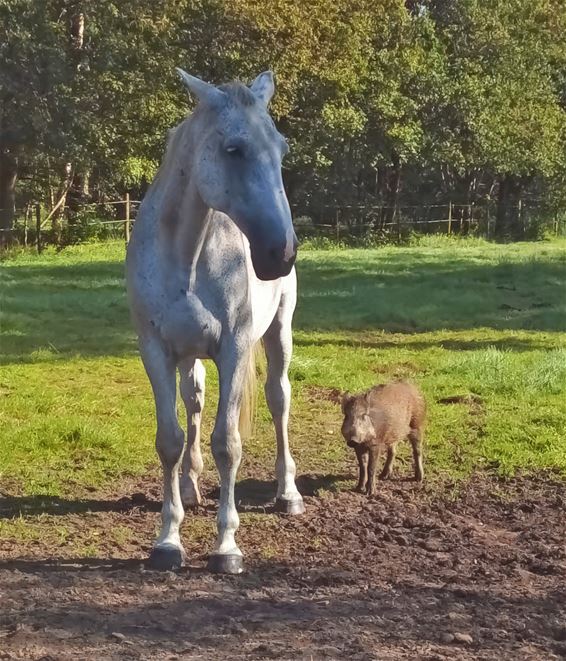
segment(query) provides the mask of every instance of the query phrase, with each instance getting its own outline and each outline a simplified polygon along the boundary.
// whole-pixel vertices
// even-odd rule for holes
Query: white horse
[[[274,422],[277,441],[276,477],[278,482],[276,509],[293,515],[304,512],[303,500],[295,485],[295,464],[289,450],[287,431],[290,401],[290,385],[287,373],[292,351],[291,325],[296,301],[296,277],[294,267],[297,245],[290,210],[282,182],[281,161],[288,148],[266,110],[275,88],[271,72],[260,74],[249,88],[239,82],[215,87],[177,69],[183,83],[199,100],[196,110],[171,132],[164,160],[140,208],[127,252],[126,269],[130,308],[139,339],[141,357],[153,389],[157,421],[156,445],[164,473],[162,526],[149,560],[154,568],[169,569],[181,566],[185,557],[178,530],[184,516],[183,504],[193,506],[201,503],[198,481],[203,465],[200,449],[200,426],[205,390],[205,369],[200,359],[211,358],[219,372],[219,402],[212,440],[212,451],[220,477],[220,500],[217,520],[218,536],[207,566],[211,571],[238,573],[243,569],[242,554],[234,539],[239,523],[234,497],[234,486],[241,457],[240,410],[246,380],[254,376],[253,346],[263,337],[268,364],[265,395]],[[180,375],[180,394],[187,410],[187,449],[182,462],[185,440],[176,415],[176,368]]]

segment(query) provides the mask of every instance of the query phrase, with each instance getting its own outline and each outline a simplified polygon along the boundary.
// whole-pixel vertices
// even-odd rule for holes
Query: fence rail
[[[422,205],[410,205],[394,207],[370,205],[323,205],[319,215],[326,222],[314,222],[311,218],[300,214],[300,209],[294,208],[296,232],[302,237],[323,236],[339,240],[349,237],[379,235],[401,238],[402,234],[414,228],[434,226],[443,227],[446,234],[480,232],[489,239],[494,234],[495,218],[488,205],[462,204],[450,202],[444,204]],[[123,227],[120,231],[127,245],[141,200],[132,200],[127,193],[124,199],[85,203],[73,208],[73,213],[100,213],[101,218],[87,222],[81,221],[81,227]],[[53,219],[53,213],[45,213],[39,203],[31,203],[16,211],[14,229],[0,229],[0,246],[2,242],[2,236],[9,232],[19,234],[24,245],[35,245],[39,253],[43,248],[47,222]],[[529,214],[542,210],[540,206],[519,205],[514,208],[525,227],[529,220]],[[566,230],[566,218],[560,218],[555,214],[551,226],[556,235]],[[121,218],[108,218],[108,208],[113,208],[116,214],[120,213]],[[74,224],[69,219],[66,226],[70,227]],[[441,217],[431,218],[436,212]]]
[[[35,217],[33,246],[34,244],[39,254],[44,246],[45,225],[52,219],[52,212],[44,216],[41,205],[37,203],[30,203],[25,207],[17,209],[0,209],[0,211],[10,211],[14,214],[15,222],[12,228],[0,228],[0,247],[2,243],[2,235],[12,235],[21,230],[24,247],[30,245],[28,240],[32,217]],[[124,225],[123,232],[126,245],[129,241],[131,226],[135,219],[131,214],[142,202],[138,200],[132,200],[128,193],[124,199],[82,204],[72,210],[78,212],[102,210],[108,207],[124,207],[124,218],[106,219],[99,218],[92,222],[82,223],[83,226],[92,227],[118,225]]]

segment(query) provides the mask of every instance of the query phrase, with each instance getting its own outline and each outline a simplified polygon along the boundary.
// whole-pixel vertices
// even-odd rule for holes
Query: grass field
[[[499,246],[482,242],[432,241],[413,246],[376,249],[302,250],[298,266],[300,294],[295,326],[295,353],[290,374],[294,389],[291,425],[292,444],[300,473],[334,476],[321,483],[328,489],[350,486],[354,462],[339,435],[340,413],[331,396],[332,389],[357,390],[389,378],[408,377],[422,386],[428,400],[430,412],[426,458],[429,485],[465,477],[477,469],[503,474],[550,468],[566,476],[566,241]],[[4,490],[17,495],[76,496],[155,469],[153,401],[128,320],[123,279],[124,246],[119,242],[70,248],[58,254],[18,255],[5,260],[1,267],[0,475]],[[269,474],[274,460],[274,443],[266,406],[260,398],[255,435],[246,442],[241,478]],[[210,432],[216,397],[216,373],[210,364],[205,422],[205,440]],[[474,394],[476,399],[448,405],[437,402],[444,397]],[[215,479],[214,467],[205,442],[207,476]],[[406,460],[397,470],[410,472]]]

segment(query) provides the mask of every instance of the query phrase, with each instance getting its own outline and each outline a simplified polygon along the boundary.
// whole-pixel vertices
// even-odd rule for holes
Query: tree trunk
[[[496,214],[495,231],[496,239],[503,240],[508,237],[509,230],[508,225],[507,211],[508,205],[508,191],[509,185],[507,176],[506,176],[499,179]]]
[[[401,177],[401,164],[400,159],[397,153],[393,151],[392,158],[392,166],[389,173],[387,186],[386,218],[385,223],[392,223],[394,220],[399,196]]]
[[[52,216],[52,228],[54,241],[58,246],[61,240],[62,226],[62,221],[65,209],[67,195],[71,185],[73,176],[71,163],[66,163],[64,167],[63,176],[57,196],[56,202],[59,206]]]
[[[519,204],[524,186],[524,181],[507,173],[499,181],[496,216],[495,235],[498,240],[519,240],[523,234],[523,228],[519,222]]]
[[[87,169],[83,172],[75,174],[68,194],[66,203],[69,211],[71,212],[68,217],[69,224],[73,224],[75,221],[76,215],[84,204],[89,202],[90,198],[90,174]]]
[[[71,199],[73,197],[69,193],[73,184],[73,163],[67,162],[64,167],[63,174],[56,200],[57,209],[53,212],[52,221],[53,240],[59,246],[61,242],[62,225],[68,194]],[[79,71],[84,43],[84,38],[85,18],[79,3],[70,19],[69,30],[69,36],[71,51],[71,55],[74,60],[75,68],[75,72]]]
[[[84,15],[81,10],[76,12],[71,18],[70,28],[72,48],[76,51],[82,51],[84,42]]]
[[[7,150],[0,150],[0,246],[5,246],[11,244],[13,237],[12,233],[15,214],[15,186],[17,178],[17,158]]]

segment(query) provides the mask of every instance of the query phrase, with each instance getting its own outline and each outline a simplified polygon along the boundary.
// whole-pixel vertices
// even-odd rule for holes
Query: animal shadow
[[[235,490],[235,496],[238,507],[241,511],[272,511],[274,506],[277,484],[275,480],[263,480],[248,478],[237,483]],[[341,474],[337,475],[328,474],[324,475],[307,474],[296,477],[296,484],[299,491],[304,497],[316,497],[320,491],[338,491],[338,483],[351,479],[350,475]],[[208,494],[212,498],[218,498],[219,491],[217,487]]]

